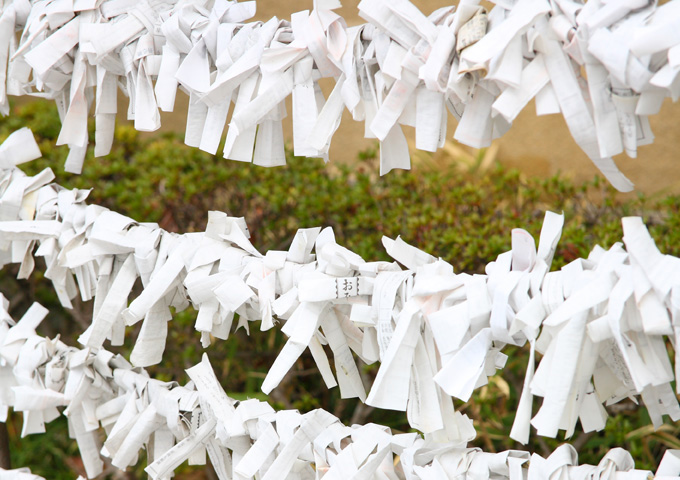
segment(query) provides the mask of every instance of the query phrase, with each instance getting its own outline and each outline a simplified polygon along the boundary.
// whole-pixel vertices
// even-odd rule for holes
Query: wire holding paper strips
[[[665,96],[678,97],[677,24],[680,1],[672,0],[659,7],[655,1],[590,2],[534,0],[498,1],[488,14],[476,1],[437,10],[427,17],[407,0],[363,0],[359,5],[360,15],[370,23],[350,28],[334,11],[339,1],[317,0],[312,11],[295,12],[289,20],[244,23],[255,14],[255,2],[79,0],[72,4],[6,1],[0,19],[0,112],[9,113],[8,95],[37,95],[56,100],[63,123],[58,143],[70,145],[66,169],[80,173],[88,144],[88,113],[94,105],[96,129],[95,155],[106,155],[112,145],[119,87],[130,98],[127,116],[141,132],[160,128],[160,111],[173,111],[177,87],[190,94],[185,142],[213,154],[218,150],[233,101],[223,156],[269,167],[285,163],[281,121],[286,115],[284,100],[291,95],[295,155],[325,158],[345,106],[356,120],[366,122],[366,136],[380,140],[381,175],[395,168],[410,168],[409,148],[399,125],[415,126],[417,148],[433,152],[444,144],[448,111],[459,121],[454,138],[472,147],[484,147],[504,133],[531,99],[536,99],[537,114],[562,113],[575,141],[609,181],[620,191],[631,191],[632,183],[618,170],[611,157],[624,151],[635,158],[638,146],[654,141],[647,117],[658,113]],[[325,100],[317,80],[332,77],[337,84]]]
[[[383,238],[383,245],[395,262],[369,262],[336,243],[331,229],[299,229],[289,250],[260,253],[250,242],[244,220],[211,211],[206,232],[179,235],[166,232],[154,224],[142,224],[104,208],[84,203],[88,192],[59,188],[49,168],[32,178],[13,167],[40,155],[28,128],[12,134],[0,148],[3,169],[0,196],[1,263],[21,263],[19,275],[26,278],[34,268],[34,256],[42,256],[61,302],[67,307],[77,294],[84,300],[94,299],[92,323],[78,340],[86,348],[77,351],[45,339],[26,340],[48,312],[36,305],[12,330],[8,319],[2,350],[7,378],[19,377],[3,389],[3,406],[30,412],[17,398],[13,383],[51,390],[39,396],[31,389],[29,398],[72,398],[93,400],[81,413],[88,416],[83,441],[90,450],[99,408],[112,402],[123,416],[125,400],[135,405],[130,417],[108,419],[122,430],[104,451],[118,467],[128,466],[145,440],[163,425],[168,399],[155,401],[159,389],[174,391],[174,386],[150,382],[137,368],[156,364],[163,358],[171,307],[180,310],[191,304],[199,311],[196,326],[206,347],[214,339],[228,339],[237,314],[239,326],[259,319],[261,329],[280,328],[289,339],[271,367],[262,387],[265,392],[273,390],[303,351],[309,349],[327,386],[338,386],[343,397],[357,397],[376,407],[406,411],[410,425],[425,434],[409,443],[428,450],[409,454],[403,444],[389,439],[390,449],[373,458],[377,442],[353,457],[358,478],[369,477],[392,453],[400,455],[401,462],[414,462],[412,478],[436,478],[456,467],[519,478],[528,453],[482,454],[474,461],[465,443],[475,437],[471,423],[454,410],[453,397],[465,400],[506,362],[504,346],[530,344],[531,355],[511,438],[526,443],[532,423],[539,435],[555,437],[561,428],[570,437],[580,420],[583,431],[603,430],[608,414],[603,407],[629,397],[641,397],[655,427],[665,414],[679,420],[680,410],[672,385],[679,365],[677,351],[675,373],[668,356],[666,338],[678,345],[680,304],[680,259],[660,253],[639,218],[624,218],[624,242],[606,250],[596,246],[587,259],[578,259],[557,271],[549,271],[564,217],[548,212],[537,245],[525,230],[512,231],[512,249],[487,265],[486,275],[455,274],[451,265],[397,239]],[[202,445],[219,459],[231,456],[232,471],[244,460],[234,460],[236,438],[260,443],[261,427],[248,426],[250,440],[235,425],[229,404],[206,361],[189,373],[199,393],[187,394],[194,403],[183,412],[195,412],[198,404],[206,417],[187,431],[158,440],[172,453],[155,457],[151,474],[162,477]],[[269,469],[293,463],[292,450],[307,464],[328,465],[343,479],[345,448],[329,454],[317,451],[316,437],[338,420],[319,410],[307,417],[313,423],[297,431],[314,445],[312,452],[298,441],[284,446],[268,433],[262,443],[275,454]],[[62,362],[70,368],[96,364],[99,374],[81,372],[72,386],[35,378],[51,360],[34,352],[70,351],[78,358]],[[567,446],[550,461],[532,457],[535,478],[564,467],[569,479],[592,469],[570,470],[577,460]],[[125,327],[143,321],[128,363],[102,349],[107,337],[114,345],[122,343]],[[359,374],[356,357],[365,363],[380,363],[377,376],[367,392]],[[634,465],[622,451],[598,467],[611,473]],[[48,402],[25,428],[41,428],[42,421],[54,418],[56,404]],[[149,402],[115,399],[113,382]],[[77,394],[91,384],[105,389],[111,396]],[[673,452],[663,469],[673,475],[680,475]],[[144,290],[128,304],[128,299],[138,278]],[[368,427],[366,436],[352,433],[354,443],[375,437]],[[542,405],[534,415],[532,396],[543,397]],[[29,366],[17,368],[23,351]],[[145,425],[130,438],[132,424]],[[252,402],[271,416],[270,407]],[[122,369],[120,374],[101,374],[114,368]],[[97,455],[90,474],[101,466]],[[542,357],[534,370],[535,351]],[[334,372],[326,352],[333,353]],[[251,446],[238,452],[244,459]]]

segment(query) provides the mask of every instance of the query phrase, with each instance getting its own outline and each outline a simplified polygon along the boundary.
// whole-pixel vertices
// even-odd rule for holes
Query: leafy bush
[[[510,247],[510,229],[524,227],[537,239],[546,209],[565,212],[566,220],[553,269],[588,254],[597,243],[606,248],[621,238],[620,217],[641,214],[662,252],[680,256],[680,198],[621,197],[598,178],[579,186],[562,177],[530,178],[496,164],[486,171],[463,166],[454,159],[419,162],[411,172],[394,172],[379,178],[375,151],[365,151],[355,163],[325,165],[318,159],[295,158],[289,153],[288,166],[271,169],[226,160],[185,146],[179,136],[168,134],[142,139],[130,125],[118,126],[112,153],[104,158],[93,158],[90,150],[81,177],[63,172],[66,147],[55,147],[60,123],[54,106],[39,101],[13,109],[11,116],[0,121],[0,140],[22,126],[30,126],[38,138],[44,157],[23,167],[31,175],[48,166],[55,171],[58,183],[69,188],[94,188],[88,202],[101,204],[138,220],[156,222],[169,231],[199,231],[205,228],[208,210],[221,210],[247,219],[254,245],[262,251],[287,249],[298,227],[333,226],[338,242],[369,260],[389,260],[379,242],[382,236],[401,236],[408,242],[451,263],[457,271],[482,273],[486,264]],[[276,407],[306,410],[321,406],[349,423],[378,422],[399,430],[409,430],[404,413],[381,411],[340,399],[336,389],[330,392],[322,385],[310,356],[303,356],[279,388],[268,398],[258,388],[284,341],[279,331],[260,332],[252,327],[250,338],[242,330],[208,348],[211,360],[226,391],[237,398],[254,397],[271,401]],[[655,434],[649,427],[649,416],[631,402],[617,405],[605,431],[595,434],[577,433],[573,440],[582,462],[597,463],[606,450],[618,445],[629,449],[638,462],[638,468],[654,468],[666,447],[679,448],[677,425],[668,424]],[[473,418],[479,435],[473,444],[491,452],[521,447],[508,438],[528,359],[527,350],[509,347],[507,367],[467,403],[454,405]],[[59,333],[71,345],[89,322],[91,305],[78,304],[71,313],[61,311],[51,287],[43,281],[39,265],[30,281],[17,283],[11,267],[0,273],[0,288],[11,299],[16,319],[34,298],[55,312],[41,333],[53,336]],[[72,478],[75,452],[62,425],[48,427],[48,438],[18,439],[20,420],[14,413],[10,420],[12,458],[16,465],[30,465],[35,472],[54,478]],[[187,381],[183,369],[198,363],[203,350],[193,329],[195,311],[177,313],[170,327],[164,362],[149,370],[161,379]],[[562,442],[533,436],[528,448],[544,455]],[[138,331],[131,329],[121,353],[128,354]],[[375,375],[376,365],[362,369],[367,378]],[[39,445],[52,445],[49,457]]]

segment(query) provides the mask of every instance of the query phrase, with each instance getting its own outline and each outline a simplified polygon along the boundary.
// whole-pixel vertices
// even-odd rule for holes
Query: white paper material
[[[320,459],[332,476],[353,472],[368,479],[379,468],[392,464],[390,455],[401,455],[403,468],[433,473],[453,459],[440,452],[431,454],[432,464],[413,463],[420,441],[375,441],[376,435],[355,434],[353,454],[325,450],[314,441],[339,421],[321,409],[302,416],[295,412],[273,416],[271,408],[258,402],[236,404],[224,393],[207,359],[187,371],[193,382],[186,387],[159,382],[102,347],[108,337],[114,346],[123,342],[125,323],[145,322],[131,359],[138,366],[160,361],[167,335],[148,331],[155,325],[167,326],[169,306],[181,311],[193,301],[201,313],[196,326],[203,336],[227,337],[236,312],[243,327],[269,316],[262,328],[275,328],[271,312],[279,314],[288,341],[274,362],[262,387],[266,393],[274,389],[306,348],[310,348],[327,385],[339,385],[343,397],[357,397],[379,407],[408,411],[408,419],[439,442],[459,446],[471,437],[469,424],[451,409],[451,396],[465,400],[506,362],[503,346],[528,342],[542,355],[535,372],[530,365],[514,430],[517,437],[526,442],[532,395],[544,398],[532,423],[542,435],[573,434],[579,419],[584,431],[602,430],[606,423],[606,406],[635,394],[642,397],[654,425],[660,425],[664,415],[680,420],[680,407],[671,387],[675,375],[667,354],[665,336],[677,341],[678,259],[659,252],[640,218],[623,218],[624,242],[606,250],[596,246],[587,259],[579,259],[558,271],[548,272],[564,218],[548,213],[538,247],[525,229],[512,231],[512,249],[487,265],[486,275],[454,274],[452,266],[400,240],[382,239],[388,253],[409,270],[383,262],[370,263],[336,243],[331,229],[300,229],[288,252],[259,253],[251,243],[243,219],[212,212],[205,232],[177,235],[86,203],[87,192],[66,190],[48,182],[54,177],[48,170],[29,178],[14,166],[35,153],[29,150],[25,157],[8,154],[0,194],[3,259],[24,264],[33,254],[45,257],[47,273],[65,306],[77,295],[94,299],[93,323],[78,340],[86,347],[81,350],[36,335],[35,329],[48,313],[36,304],[16,323],[8,315],[6,302],[0,301],[1,408],[25,411],[24,435],[41,432],[63,405],[89,477],[98,475],[103,467],[100,452],[121,469],[133,463],[140,448],[152,438],[159,439],[147,471],[153,478],[164,478],[182,462],[205,463],[205,452],[220,462],[221,475],[258,473],[264,478],[310,470],[312,459]],[[528,477],[568,472],[577,462],[568,447],[530,465]],[[367,399],[354,354],[367,361],[382,361]],[[630,470],[633,464],[614,453],[596,468]],[[475,472],[488,468],[496,474],[506,474],[481,458],[465,464]],[[520,461],[507,461],[507,475],[523,475]],[[334,356],[335,378],[321,343],[327,343]],[[103,447],[99,444],[98,421],[109,430]],[[142,293],[129,300],[137,276],[142,279]],[[31,208],[20,208],[26,198],[47,199]],[[24,130],[0,151],[9,152],[17,138],[27,138]],[[253,459],[261,451],[274,459]]]
[[[610,450],[598,465],[577,465],[576,452],[567,445],[561,446],[546,459],[534,454],[527,465],[529,454],[521,451],[486,453],[464,446],[471,436],[426,444],[418,434],[393,435],[388,428],[375,425],[345,427],[332,415],[322,410],[315,410],[303,415],[296,411],[274,412],[270,406],[257,400],[247,400],[230,410],[234,416],[228,420],[219,404],[234,404],[221,389],[207,359],[188,370],[194,382],[183,386],[153,380],[142,370],[134,370],[120,357],[100,352],[70,348],[58,341],[51,341],[32,333],[21,336],[23,342],[50,345],[43,360],[50,364],[55,360],[66,359],[63,372],[68,381],[82,369],[103,379],[100,383],[87,385],[96,404],[97,417],[112,422],[101,454],[113,457],[112,464],[124,469],[148,441],[151,457],[145,471],[153,478],[165,478],[181,463],[206,448],[218,474],[227,478],[247,478],[258,474],[265,478],[277,478],[290,472],[307,472],[314,478],[313,469],[324,470],[330,479],[349,473],[359,479],[382,475],[397,479],[393,457],[399,455],[399,471],[413,478],[446,480],[446,471],[500,479],[541,478],[559,471],[569,478],[579,472],[614,478],[677,478],[680,473],[680,453],[676,450],[667,451],[655,477],[648,471],[635,470],[631,455],[621,449]],[[69,404],[70,433],[77,439],[89,479],[102,471],[96,438],[97,424],[92,432],[84,430],[85,409],[74,405],[75,399],[57,404]],[[9,471],[0,470],[0,478],[40,479],[25,469]],[[40,412],[46,404],[32,400],[21,405],[29,412]],[[454,421],[463,429],[472,427],[469,419],[457,413]],[[17,327],[7,313],[3,311],[10,333]],[[191,432],[180,420],[190,416]],[[36,392],[59,394],[42,386]],[[47,377],[41,377],[36,384],[47,385]],[[211,404],[207,413],[202,409]]]
[[[274,389],[308,347],[327,386],[339,386],[343,398],[358,397],[380,407],[409,411],[409,418],[430,432],[450,432],[445,407],[451,396],[465,400],[506,362],[501,346],[532,341],[542,356],[533,375],[530,367],[513,435],[526,441],[529,430],[528,406],[533,395],[545,399],[533,422],[541,434],[555,436],[560,428],[572,432],[579,418],[585,430],[604,428],[603,403],[610,404],[631,395],[642,395],[656,424],[665,414],[677,419],[680,409],[667,393],[675,373],[664,353],[664,336],[675,335],[673,296],[678,260],[658,252],[640,219],[624,218],[624,238],[628,252],[618,243],[608,251],[596,247],[588,260],[578,260],[558,271],[548,272],[563,223],[562,215],[547,213],[538,248],[528,232],[519,228],[512,231],[512,249],[487,266],[487,276],[455,275],[451,266],[400,240],[383,239],[388,253],[410,270],[402,271],[396,263],[373,266],[335,242],[332,230],[308,229],[299,231],[288,252],[259,253],[249,241],[244,221],[212,211],[205,234],[172,235],[105,209],[87,207],[84,196],[62,190],[56,198],[50,194],[56,186],[44,184],[50,176],[24,177],[15,167],[0,199],[0,205],[22,204],[22,196],[36,194],[61,202],[57,220],[44,220],[48,206],[36,208],[32,214],[8,208],[0,225],[9,253],[34,241],[48,262],[48,273],[65,303],[84,288],[94,299],[94,322],[79,339],[85,345],[99,350],[108,337],[114,345],[122,341],[123,325],[145,319],[130,360],[137,366],[160,362],[167,338],[169,307],[185,308],[191,300],[199,311],[196,327],[203,339],[228,338],[235,312],[243,326],[260,319],[263,329],[276,328],[272,314],[278,314],[288,341],[273,363],[262,388],[266,393]],[[206,364],[200,370],[189,371],[204,402],[203,412],[231,424],[236,416]],[[8,346],[29,337],[45,313],[35,316],[32,309],[4,338]],[[364,386],[354,354],[366,362],[382,361],[373,385]],[[72,380],[67,398],[79,398],[85,382]],[[118,433],[106,448],[115,457],[124,437]],[[129,298],[136,277],[142,277],[143,291],[135,298]],[[40,400],[48,411],[63,400],[46,396]],[[72,220],[89,211],[88,230]],[[31,379],[32,363],[22,364],[17,372]],[[13,347],[2,355],[10,359],[20,358],[20,349]],[[328,343],[333,355],[333,368],[321,344]],[[228,431],[216,425],[218,437],[226,442]],[[88,281],[81,274],[89,264],[93,267]],[[132,459],[128,453],[119,454],[120,465]],[[81,276],[77,283],[69,283],[70,273]],[[7,257],[24,263],[26,254]],[[232,424],[231,432],[243,432]]]
[[[0,47],[0,112],[9,113],[6,95],[37,95],[64,100],[60,143],[70,147],[66,170],[80,173],[88,144],[87,120],[94,85],[97,102],[95,155],[109,153],[116,112],[100,100],[114,98],[117,85],[129,98],[128,117],[139,131],[153,131],[160,127],[159,109],[172,112],[178,87],[191,94],[185,143],[215,154],[228,124],[224,156],[268,167],[285,164],[282,135],[283,101],[292,94],[295,154],[325,158],[345,106],[355,120],[366,122],[365,135],[381,141],[381,174],[410,167],[409,151],[400,125],[415,126],[416,148],[434,152],[443,146],[447,119],[446,104],[460,121],[454,138],[479,149],[505,133],[517,115],[535,97],[538,115],[561,112],[577,144],[616,188],[627,192],[633,187],[610,158],[623,151],[636,158],[639,146],[653,142],[647,116],[658,112],[664,97],[680,98],[680,38],[677,33],[675,0],[661,6],[645,1],[587,3],[587,8],[568,1],[525,0],[499,2],[488,12],[474,1],[426,17],[409,1],[364,0],[358,10],[369,23],[352,28],[325,3],[316,3],[314,10],[294,13],[290,22],[273,18],[264,23],[246,22],[255,11],[254,3],[189,6],[177,1],[140,3],[107,0],[97,3],[84,0],[18,9],[11,1],[2,9]],[[320,92],[319,80],[333,77],[336,86],[327,100]],[[20,40],[12,44],[10,32],[21,31]],[[229,118],[231,100],[236,104]]]
[[[52,365],[54,360],[68,358],[63,369],[66,386],[83,368],[103,379],[97,384],[86,384],[96,402],[96,417],[113,423],[102,453],[113,457],[112,464],[124,469],[153,436],[153,455],[146,470],[152,478],[164,478],[182,462],[193,457],[201,448],[206,448],[218,472],[225,476],[231,472],[248,477],[260,472],[264,478],[272,478],[315,463],[317,469],[324,464],[323,458],[330,459],[329,477],[349,471],[359,473],[358,478],[370,478],[379,471],[391,471],[395,464],[380,461],[398,454],[401,458],[401,470],[417,478],[447,478],[439,466],[460,462],[459,456],[469,456],[462,470],[512,480],[556,471],[575,472],[575,452],[562,446],[546,460],[534,455],[527,473],[526,459],[529,455],[517,451],[485,454],[476,449],[465,449],[465,443],[470,437],[426,446],[416,434],[409,434],[407,439],[392,436],[389,430],[375,425],[343,427],[335,417],[320,409],[301,416],[297,411],[274,413],[267,404],[254,400],[243,402],[233,409],[233,401],[224,394],[206,357],[200,364],[188,370],[193,382],[185,387],[159,382],[114,355],[70,348],[62,343],[37,336],[33,329],[39,320],[32,314],[15,324],[4,310],[3,317],[11,341],[50,345],[41,361]],[[74,403],[86,399],[81,395],[67,399],[54,390],[44,390],[48,379],[42,376],[37,383],[41,388],[16,387],[15,407],[32,413],[60,405],[69,405],[72,434],[77,440],[90,478],[102,472],[95,433],[84,429],[85,410]],[[628,453],[620,449],[609,452],[597,466],[580,466],[588,471],[627,472],[626,478],[650,478],[650,472],[633,470],[633,461]],[[680,471],[679,452],[668,450],[659,468],[658,479],[677,478]],[[180,419],[185,415],[191,415],[192,431],[187,432]],[[10,478],[34,478],[23,470],[11,472]],[[0,350],[5,358],[8,346],[5,341]],[[49,370],[33,370],[39,375],[45,375]],[[203,405],[209,406],[209,414],[203,415]],[[414,462],[417,457],[431,460]],[[182,438],[175,445],[174,437]]]

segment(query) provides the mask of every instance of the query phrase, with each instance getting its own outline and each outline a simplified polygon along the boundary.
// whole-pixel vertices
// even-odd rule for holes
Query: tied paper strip
[[[68,308],[76,295],[93,302],[92,324],[78,339],[83,346],[99,351],[108,337],[112,345],[122,345],[125,326],[143,322],[129,361],[138,368],[160,363],[165,348],[171,307],[179,311],[191,305],[199,312],[195,325],[206,348],[214,338],[227,339],[235,324],[248,330],[251,321],[260,321],[261,330],[279,328],[289,338],[270,368],[261,388],[266,394],[273,390],[308,348],[327,387],[339,386],[342,398],[357,397],[374,407],[406,411],[410,425],[442,442],[459,435],[452,397],[465,401],[506,363],[505,345],[530,345],[531,356],[511,437],[526,444],[532,424],[540,435],[555,437],[561,429],[570,437],[579,421],[585,432],[603,430],[607,416],[605,406],[640,395],[656,428],[667,414],[674,421],[680,420],[680,408],[672,386],[680,365],[677,347],[673,367],[666,346],[680,341],[680,259],[660,253],[639,217],[623,219],[624,245],[616,243],[608,251],[596,245],[587,259],[577,259],[558,271],[549,271],[563,224],[563,216],[548,211],[538,243],[523,229],[512,230],[512,249],[487,265],[485,275],[455,274],[451,265],[404,242],[383,237],[383,246],[395,262],[369,262],[336,243],[332,228],[299,229],[288,251],[259,252],[250,242],[245,220],[210,211],[206,232],[179,235],[166,232],[154,224],[140,223],[104,208],[84,203],[88,192],[64,189],[48,182],[53,178],[50,169],[30,178],[17,168],[3,171],[0,184],[0,265],[20,262],[19,277],[26,278],[34,268],[34,256],[42,256],[61,303]],[[366,390],[355,357],[366,364],[381,363],[375,380]],[[23,129],[6,140],[12,145],[19,136],[28,145],[8,163],[23,161],[31,136]],[[543,397],[541,408],[533,415],[533,396]],[[142,294],[130,299],[136,281],[142,284]],[[537,368],[533,362],[537,351],[541,356]],[[333,355],[334,370],[326,352]]]
[[[563,479],[640,480],[680,478],[680,450],[667,450],[654,477],[651,471],[635,470],[631,454],[619,448],[611,449],[597,465],[578,465],[577,453],[571,445],[562,445],[546,458],[518,450],[490,453],[466,446],[476,435],[471,421],[466,415],[455,413],[456,436],[444,441],[414,433],[393,434],[389,428],[375,424],[345,426],[336,417],[321,409],[302,414],[295,410],[275,411],[268,403],[253,399],[237,402],[224,392],[205,354],[199,364],[186,370],[192,382],[183,386],[150,378],[145,369],[133,368],[126,360],[103,349],[78,349],[36,334],[35,329],[47,312],[36,303],[17,323],[7,313],[9,302],[0,294],[0,395],[4,422],[9,407],[22,412],[24,420],[22,436],[46,432],[46,424],[62,414],[68,418],[70,437],[76,440],[88,479],[103,473],[104,457],[108,457],[112,466],[122,470],[137,463],[139,453],[145,448],[148,464],[145,469],[152,480],[168,478],[181,463],[205,465],[208,457],[219,480],[257,478],[267,480],[294,478],[302,480],[391,478],[399,479],[446,480],[453,477],[506,479],[511,480],[557,478]],[[26,468],[9,471],[0,469],[0,479],[39,480]]]
[[[367,24],[349,27],[334,11],[341,2],[314,1],[314,10],[294,13],[289,20],[245,23],[255,14],[255,2],[208,2],[87,0],[55,6],[41,2],[5,1],[0,18],[0,113],[9,114],[7,95],[35,95],[56,100],[63,125],[57,143],[70,146],[66,171],[80,173],[86,152],[88,112],[95,108],[95,156],[107,155],[112,145],[119,87],[130,100],[126,115],[141,132],[160,128],[160,111],[173,112],[178,87],[190,96],[184,142],[214,155],[226,135],[223,157],[268,166],[285,164],[281,120],[286,117],[285,99],[292,96],[294,154],[327,159],[330,143],[346,107],[356,121],[365,121],[365,137],[380,140],[380,173],[410,168],[410,156],[401,125],[415,127],[416,148],[433,152],[444,145],[448,111],[459,121],[453,138],[475,148],[485,147],[508,130],[516,116],[534,98],[538,115],[562,113],[574,140],[616,189],[629,192],[634,186],[617,168],[611,157],[623,152],[636,158],[638,147],[654,141],[647,117],[658,113],[664,98],[680,96],[680,35],[680,0],[672,0],[659,7],[656,2],[635,0],[577,2],[572,0],[534,0],[500,1],[488,12],[474,1],[439,9],[427,17],[408,1],[362,0],[357,8]],[[321,78],[333,78],[336,83],[327,100],[318,85]]]

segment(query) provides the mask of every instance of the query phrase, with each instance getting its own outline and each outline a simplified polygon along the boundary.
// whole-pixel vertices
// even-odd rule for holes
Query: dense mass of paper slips
[[[454,139],[473,147],[484,147],[507,131],[520,111],[534,98],[538,115],[562,113],[575,141],[616,188],[628,192],[634,186],[617,168],[611,157],[624,152],[635,158],[638,146],[654,141],[647,116],[657,114],[664,99],[680,95],[680,0],[672,0],[659,7],[653,0],[588,1],[562,0],[492,0],[496,5],[487,13],[477,0],[460,0],[458,7],[440,8],[427,17],[407,0],[362,0],[358,8],[367,24],[350,27],[332,10],[340,6],[339,0],[314,0],[314,10],[294,13],[289,20],[244,23],[255,14],[255,1],[238,3],[225,0],[79,0],[58,2],[7,0],[0,15],[0,112],[9,113],[8,95],[34,95],[56,100],[63,124],[57,143],[70,145],[66,170],[80,173],[88,142],[87,117],[93,106],[96,124],[95,155],[107,155],[113,140],[118,88],[130,99],[127,114],[139,131],[152,131],[160,128],[160,111],[173,111],[178,87],[190,95],[185,143],[216,154],[232,107],[223,155],[227,158],[269,166],[285,164],[282,121],[286,114],[285,99],[291,95],[295,155],[327,158],[330,142],[346,107],[357,121],[365,121],[365,136],[380,140],[381,175],[394,168],[410,168],[410,156],[401,125],[414,126],[416,148],[435,152],[445,141],[448,110],[458,121]],[[334,78],[335,86],[327,100],[317,83],[321,78]]]
[[[0,149],[0,265],[20,263],[19,278],[30,276],[36,255],[45,258],[45,277],[51,280],[62,304],[68,308],[76,295],[93,302],[92,323],[78,340],[86,349],[79,351],[59,347],[60,343],[30,336],[40,347],[24,347],[26,329],[32,330],[47,312],[36,306],[5,338],[0,354],[6,363],[2,404],[19,410],[11,385],[19,370],[25,382],[47,388],[45,396],[29,395],[30,399],[72,398],[88,403],[75,387],[42,379],[49,359],[39,352],[71,351],[77,360],[59,361],[65,368],[83,367],[79,377],[108,391],[116,390],[84,367],[99,358],[121,370],[125,379],[142,378],[122,359],[112,359],[103,349],[105,339],[122,346],[126,327],[143,322],[129,361],[136,368],[161,363],[172,307],[179,311],[192,305],[198,312],[196,326],[205,347],[215,338],[226,340],[235,325],[248,329],[255,320],[262,330],[279,328],[289,338],[265,377],[262,389],[266,394],[276,387],[304,351],[309,350],[327,387],[339,386],[343,398],[357,397],[374,407],[406,411],[410,425],[424,433],[428,443],[465,442],[475,435],[470,422],[455,411],[452,397],[465,401],[506,363],[503,346],[529,344],[530,358],[511,437],[526,444],[532,424],[540,435],[555,437],[562,428],[571,437],[579,420],[584,432],[604,429],[607,413],[604,405],[641,397],[655,426],[661,425],[664,415],[680,420],[680,407],[671,384],[676,376],[666,347],[669,340],[675,347],[675,373],[680,366],[680,259],[659,252],[640,218],[623,218],[624,241],[606,250],[597,245],[586,259],[578,259],[556,271],[549,270],[563,224],[563,216],[547,212],[538,245],[525,229],[512,230],[512,249],[487,265],[485,275],[455,274],[451,265],[404,242],[383,237],[383,245],[395,262],[368,262],[336,242],[331,228],[299,229],[288,251],[258,252],[251,242],[243,219],[210,211],[206,231],[179,235],[164,231],[155,224],[141,223],[102,207],[84,203],[89,191],[68,190],[51,183],[54,176],[49,168],[31,178],[14,166],[41,155],[29,129],[24,128],[11,135]],[[355,357],[367,364],[381,362],[377,375],[367,394]],[[52,402],[40,409],[24,423],[29,430],[57,414]],[[96,424],[97,394],[82,413],[86,433]],[[532,419],[533,396],[544,398]],[[135,283],[141,283],[142,292],[129,302]],[[222,396],[217,412],[231,411]],[[22,341],[13,348],[7,339],[19,335]],[[149,413],[148,425],[156,425],[160,418]],[[218,420],[231,419],[231,413],[219,413]],[[543,356],[535,370],[536,350]],[[326,352],[333,353],[334,372]],[[133,457],[130,449],[122,465]]]
[[[680,450],[667,450],[654,478],[649,471],[635,470],[632,455],[620,448],[610,450],[597,466],[579,465],[576,452],[571,445],[562,445],[547,458],[517,450],[489,453],[465,445],[476,436],[471,420],[457,412],[455,418],[456,436],[444,441],[415,433],[393,434],[389,428],[374,424],[346,426],[330,413],[320,409],[303,414],[293,410],[275,411],[268,403],[253,399],[238,402],[228,397],[222,388],[206,356],[199,364],[186,370],[192,382],[182,386],[175,382],[162,382],[149,377],[144,369],[132,367],[126,360],[103,349],[77,349],[36,334],[35,329],[49,312],[36,302],[16,324],[7,312],[8,302],[0,294],[0,399],[3,403],[2,420],[7,416],[7,404],[24,414],[23,435],[45,432],[45,424],[62,414],[68,418],[69,435],[77,441],[87,476],[92,478],[102,473],[105,465],[100,454],[109,458],[112,466],[122,469],[137,463],[139,452],[145,448],[148,464],[145,470],[152,479],[167,479],[182,462],[203,466],[208,456],[219,480],[259,478],[264,480],[365,479],[395,480],[402,479],[447,480],[451,478],[529,480],[561,479],[638,480],[680,478]],[[0,479],[37,480],[28,471],[0,471]]]

